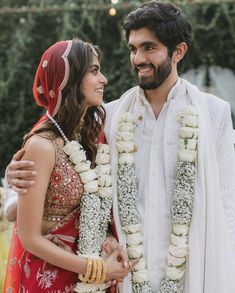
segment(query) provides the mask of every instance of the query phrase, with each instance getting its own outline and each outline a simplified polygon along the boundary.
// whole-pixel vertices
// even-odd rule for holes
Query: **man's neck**
[[[145,95],[151,106],[156,117],[159,115],[162,109],[164,104],[167,100],[169,93],[172,88],[176,83],[178,78],[178,75],[174,75],[176,76],[169,76],[159,88],[152,90],[145,90]]]

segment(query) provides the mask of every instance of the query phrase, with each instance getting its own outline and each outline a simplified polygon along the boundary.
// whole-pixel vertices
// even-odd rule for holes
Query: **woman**
[[[96,145],[98,137],[102,129],[105,113],[102,106],[104,87],[108,81],[100,71],[100,53],[97,47],[79,40],[59,41],[44,52],[36,73],[33,88],[34,97],[37,104],[44,107],[47,111],[30,132],[25,136],[24,143],[25,154],[22,159],[35,161],[37,183],[29,188],[27,195],[19,197],[17,211],[18,235],[23,248],[19,250],[20,244],[17,240],[13,242],[10,263],[15,265],[9,267],[6,277],[5,290],[14,289],[10,292],[18,292],[20,280],[21,292],[74,292],[74,287],[78,280],[78,273],[83,281],[92,282],[119,280],[124,278],[130,270],[117,259],[124,258],[120,249],[116,249],[105,261],[99,262],[75,254],[77,247],[78,226],[80,202],[86,186],[81,180],[80,173],[75,171],[73,161],[71,162],[66,153],[64,146],[66,142],[78,139],[85,152],[86,159],[91,161],[91,168],[94,168],[97,149]],[[102,278],[94,275],[95,266],[102,268]],[[18,266],[15,260],[20,258],[20,272],[17,271]]]

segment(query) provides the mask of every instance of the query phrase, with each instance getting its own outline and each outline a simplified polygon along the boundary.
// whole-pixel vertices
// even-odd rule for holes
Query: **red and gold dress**
[[[52,223],[48,231],[42,235],[62,248],[75,254],[77,249],[79,210],[79,205],[83,190],[83,185],[79,176],[74,169],[72,164],[69,160],[67,156],[59,146],[55,144],[56,152],[56,160],[54,168],[52,172],[46,196],[43,216],[43,220]],[[15,228],[13,235],[8,262],[7,267],[4,289],[3,293],[16,293],[20,292],[29,293],[37,293],[41,292],[54,293],[66,293],[73,292],[73,289],[78,279],[78,274],[52,265],[38,258],[22,248],[17,233],[17,228]]]

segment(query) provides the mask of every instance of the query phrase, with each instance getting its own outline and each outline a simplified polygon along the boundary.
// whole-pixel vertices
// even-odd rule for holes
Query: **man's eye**
[[[131,53],[135,54],[136,52],[136,48],[132,48],[131,46],[130,51]]]
[[[152,46],[146,46],[145,49],[146,51],[150,51],[154,49]]]

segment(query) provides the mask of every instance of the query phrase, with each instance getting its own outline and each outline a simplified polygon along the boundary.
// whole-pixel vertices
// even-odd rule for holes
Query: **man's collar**
[[[177,97],[184,96],[186,93],[185,85],[184,87],[180,78],[178,78],[175,84],[171,89],[169,93],[167,98],[167,102],[171,100],[172,99],[176,99]],[[145,105],[149,105],[149,103],[145,95],[145,93],[143,89],[139,87],[138,96],[141,102]]]

